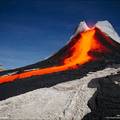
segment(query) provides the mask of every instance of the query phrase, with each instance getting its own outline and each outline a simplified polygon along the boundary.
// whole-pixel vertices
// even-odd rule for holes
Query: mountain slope
[[[29,78],[29,77],[47,74],[63,71],[72,69],[76,69],[87,63],[95,61],[101,61],[109,58],[113,55],[120,58],[120,51],[119,53],[120,44],[119,44],[114,40],[105,34],[99,29],[98,30],[99,23],[94,27],[90,29],[90,28],[87,27],[84,22],[82,22],[77,29],[76,33],[75,34],[71,39],[69,43],[55,54],[46,60],[36,64],[31,66],[30,71],[28,68],[27,70],[29,71],[25,71],[26,69],[25,67],[16,69],[11,71],[10,72],[14,75],[0,77],[0,83],[3,83],[13,81],[17,79]],[[10,71],[5,71],[0,73],[4,75],[5,74]],[[37,69],[38,70],[33,70],[36,69],[36,67],[37,65]],[[15,72],[15,74],[13,73],[11,72]],[[16,73],[17,71],[17,75]]]
[[[98,91],[97,88],[99,84],[98,80],[94,80],[100,78],[104,78],[108,75],[110,79],[110,75],[118,74],[120,76],[119,74],[120,70],[120,65],[114,65],[112,66],[107,68],[96,72],[93,72],[89,73],[84,77],[80,79],[76,79],[75,81],[72,81],[64,83],[59,84],[50,88],[45,88],[39,89],[14,97],[8,99],[0,102],[0,118],[13,119],[29,119],[34,120],[32,119],[47,120],[81,120],[85,115],[91,111],[89,107],[88,106],[88,102],[94,94]],[[112,95],[112,91],[119,94],[118,88],[113,90],[108,90],[107,92]],[[91,103],[93,107],[92,110],[94,109],[95,104],[98,104],[95,102],[94,104],[94,99]],[[95,120],[104,120],[99,118]],[[117,95],[117,97],[120,97],[120,95]],[[92,119],[86,119],[89,120],[94,120]],[[114,78],[111,78],[111,82],[112,80]],[[120,80],[118,78],[116,81]],[[120,104],[117,104],[118,107]],[[101,113],[99,112],[99,114],[103,114]],[[92,117],[95,118],[95,116]],[[108,115],[107,113],[106,116]]]

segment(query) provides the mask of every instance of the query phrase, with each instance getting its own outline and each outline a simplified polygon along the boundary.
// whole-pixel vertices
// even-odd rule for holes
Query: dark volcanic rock
[[[97,86],[93,86],[95,87],[97,87],[97,90],[94,96],[89,100],[88,105],[90,108],[92,112],[86,115],[83,120],[99,120],[116,119],[120,119],[120,90],[120,74],[116,74],[118,75],[112,75],[102,78],[92,80],[89,84],[89,86],[90,88],[92,84],[93,85],[92,82],[92,81],[96,82],[94,81],[98,82]]]

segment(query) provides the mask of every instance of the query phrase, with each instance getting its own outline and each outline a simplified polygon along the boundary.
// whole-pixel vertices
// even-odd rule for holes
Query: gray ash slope
[[[103,120],[108,118],[106,117],[117,117],[120,113],[120,102],[119,104],[120,96],[119,92],[120,88],[119,84],[120,78],[120,48],[119,44],[120,42],[120,38],[115,31],[109,22],[105,21],[101,21],[94,26],[98,29],[98,33],[102,31],[106,35],[114,42],[115,46],[110,46],[107,43],[107,47],[109,47],[114,51],[110,54],[104,56],[104,60],[87,64],[76,70],[72,70],[66,71],[50,74],[43,76],[38,76],[31,78],[26,79],[22,82],[18,80],[17,82],[6,84],[0,85],[0,89],[1,93],[0,98],[4,100],[0,102],[0,117],[8,119],[28,119],[51,120],[82,120],[80,119],[87,120],[93,120],[96,116],[96,120]],[[36,68],[40,68],[51,66],[60,63],[58,58],[64,50],[68,50],[68,44],[57,53],[52,56],[44,61],[28,66],[22,68],[18,68],[14,70],[4,71],[6,72],[1,72],[1,75],[11,73],[17,71],[22,71],[31,69]],[[83,21],[79,26],[76,33],[71,37],[74,38],[77,33],[85,30],[89,29]],[[56,59],[58,61],[53,61]],[[101,36],[98,37],[101,38]]]

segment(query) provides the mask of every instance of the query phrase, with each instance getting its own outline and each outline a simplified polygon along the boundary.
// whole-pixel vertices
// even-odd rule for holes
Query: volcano
[[[0,71],[0,100],[3,100],[3,103],[0,102],[0,115],[5,116],[11,113],[12,118],[18,118],[22,116],[31,116],[30,119],[34,116],[33,120],[38,118],[43,119],[59,119],[63,120],[63,118],[67,120],[79,120],[83,118],[83,120],[92,120],[96,117],[96,120],[103,120],[106,116],[111,115],[115,116],[120,114],[120,93],[119,95],[120,88],[119,84],[120,74],[120,37],[115,31],[111,24],[107,21],[100,21],[96,23],[93,27],[88,27],[85,21],[81,21],[77,28],[66,45],[54,54],[48,58],[42,61],[33,64],[18,68],[8,70]],[[3,104],[10,106],[14,107],[5,112]],[[95,90],[95,96],[91,88],[97,87],[98,89],[97,96]],[[32,98],[32,104],[26,104],[30,102],[30,98]],[[91,114],[87,114],[89,111],[88,106],[91,110]],[[35,109],[33,101],[36,101],[36,107]],[[20,104],[24,103],[25,108]],[[41,105],[45,109],[41,110]],[[27,107],[30,111],[31,112],[27,112]],[[14,109],[16,105],[22,107],[17,107]],[[47,104],[43,103],[47,100]],[[32,110],[30,109],[33,104]],[[61,112],[62,108],[64,110]],[[13,114],[16,113],[17,115]],[[86,114],[88,115],[84,116]]]
[[[47,59],[37,63],[23,67],[4,71],[0,72],[0,86],[8,86],[10,85],[21,81],[23,83],[27,81],[32,78],[35,82],[37,79],[37,84],[38,82],[40,86],[44,87],[43,83],[41,84],[42,81],[44,81],[43,77],[46,76],[50,76],[54,74],[64,73],[68,74],[75,71],[79,71],[76,76],[83,76],[80,74],[85,73],[97,69],[97,67],[104,67],[109,64],[115,63],[119,63],[120,59],[120,41],[119,37],[112,27],[112,25],[106,21],[96,23],[96,25],[91,28],[90,29],[84,21],[78,25],[78,26],[74,34],[70,39],[70,41],[61,49],[53,55]],[[45,80],[47,85],[48,86],[52,84],[56,84],[58,83],[54,81],[53,83],[51,81],[50,83]],[[62,80],[58,82],[64,82],[66,81]],[[115,34],[109,34],[113,32]],[[39,76],[41,80],[38,79]]]
[[[68,44],[66,45],[56,53],[46,60],[37,63],[32,65],[15,69],[11,70],[8,70],[0,73],[1,74],[0,78],[0,82],[1,84],[4,83],[14,81],[18,79],[22,79],[31,77],[41,75],[49,74],[57,72],[64,71],[72,69],[77,69],[86,64],[92,62],[100,61],[104,61],[108,59],[108,57],[111,58],[113,54],[116,59],[118,59],[120,54],[119,48],[120,50],[120,42],[117,38],[117,41],[112,38],[112,36],[108,36],[106,32],[101,29],[101,23],[97,23],[94,27],[90,28],[89,28],[85,22],[81,22],[77,29],[75,33],[71,38]],[[7,75],[8,73],[13,75]],[[118,61],[120,60],[115,60]]]

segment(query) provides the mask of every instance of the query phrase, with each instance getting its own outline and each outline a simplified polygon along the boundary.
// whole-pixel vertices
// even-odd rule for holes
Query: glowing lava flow
[[[93,29],[86,31],[82,33],[81,32],[81,36],[79,40],[77,40],[77,42],[71,47],[69,52],[73,53],[72,54],[70,57],[66,58],[64,58],[63,63],[63,65],[59,66],[55,66],[41,69],[33,70],[21,73],[5,76],[1,76],[0,79],[0,83],[10,82],[15,80],[18,79],[28,78],[32,76],[42,75],[56,72],[64,71],[70,69],[70,68],[75,69],[77,68],[77,65],[81,65],[86,63],[95,59],[94,57],[89,55],[88,53],[92,50],[99,49],[101,50],[102,46],[95,38],[94,36],[96,31],[94,30],[96,29]]]

